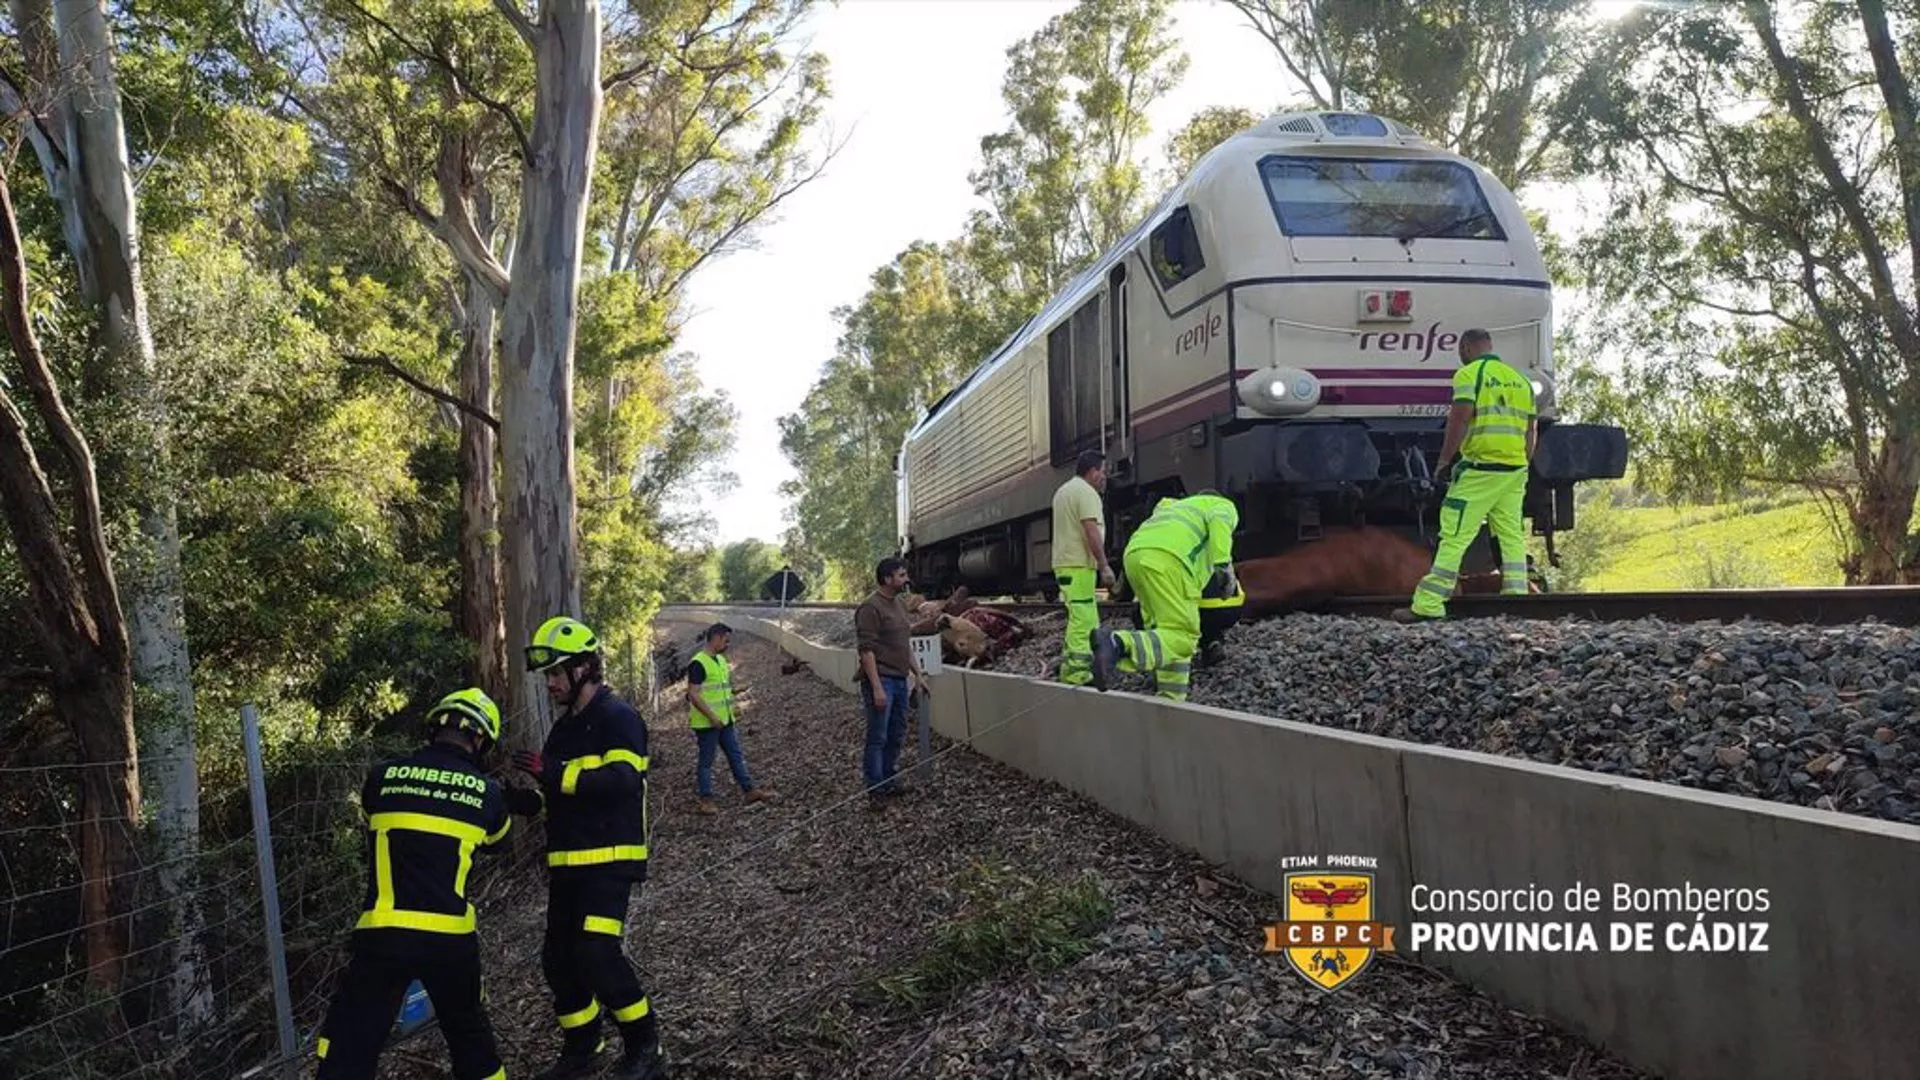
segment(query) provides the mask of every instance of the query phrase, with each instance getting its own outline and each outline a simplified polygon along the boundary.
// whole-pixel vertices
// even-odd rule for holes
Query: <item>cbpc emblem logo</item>
[[[1375,921],[1376,877],[1377,859],[1361,856],[1309,856],[1284,859],[1282,865],[1290,869],[1285,878],[1286,921],[1267,927],[1266,952],[1283,951],[1291,967],[1310,983],[1330,993],[1365,971],[1376,953],[1393,951],[1393,926]],[[1295,865],[1313,869],[1292,870]]]

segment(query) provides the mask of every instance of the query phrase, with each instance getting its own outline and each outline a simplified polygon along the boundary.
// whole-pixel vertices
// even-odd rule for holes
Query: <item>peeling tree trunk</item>
[[[460,562],[462,627],[473,649],[476,684],[499,703],[507,700],[506,652],[501,602],[495,457],[496,445],[493,429],[470,416],[462,416],[459,455],[461,506]],[[470,405],[486,413],[492,413],[495,316],[497,309],[494,293],[486,281],[468,271],[466,297],[462,312],[462,347],[458,362],[458,394]],[[494,224],[488,192],[483,185],[476,192],[476,221],[483,239],[490,244]]]
[[[171,936],[178,941],[172,984],[174,1007],[188,1023],[209,1018],[213,1008],[199,953],[200,914],[192,896],[193,856],[199,845],[194,701],[184,611],[180,545],[164,403],[158,380],[141,279],[137,215],[104,0],[52,0],[60,89],[53,101],[65,158],[64,191],[77,208],[63,207],[63,219],[80,219],[85,247],[73,252],[85,297],[97,310],[108,385],[127,409],[143,419],[129,429],[135,445],[122,451],[137,471],[130,483],[145,549],[129,558],[126,619],[135,681],[141,687],[149,780],[155,792],[160,889],[171,901]]]
[[[1881,441],[1872,472],[1865,477],[1860,496],[1850,513],[1857,550],[1845,567],[1848,585],[1891,585],[1909,583],[1911,550],[1909,528],[1920,487],[1920,434],[1907,430],[1889,432]]]
[[[65,408],[34,334],[27,312],[24,260],[5,173],[0,172],[0,317],[44,429],[62,452],[74,501],[71,540],[28,435],[24,419],[0,381],[0,507],[21,560],[30,596],[29,616],[49,658],[53,707],[76,737],[82,762],[79,836],[83,931],[89,986],[111,993],[121,988],[129,946],[128,897],[133,887],[134,851],[131,827],[140,814],[140,782],[132,716],[132,686],[128,640],[104,533],[91,452]]]
[[[542,4],[538,23],[530,28],[537,78],[512,273],[502,319],[502,456],[505,504],[503,569],[507,596],[507,634],[516,654],[543,620],[558,614],[581,615],[575,502],[572,380],[578,293],[589,191],[595,159],[602,98],[600,83],[601,16],[599,0],[556,0]],[[539,745],[552,721],[542,679],[530,678],[520,663],[511,663],[511,708],[520,720],[521,745]]]

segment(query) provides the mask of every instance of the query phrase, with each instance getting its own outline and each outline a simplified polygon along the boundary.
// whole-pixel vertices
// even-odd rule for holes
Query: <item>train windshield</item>
[[[1276,155],[1261,160],[1260,170],[1283,233],[1295,237],[1367,237],[1503,240],[1507,237],[1470,168],[1458,162],[1439,160],[1402,160]]]

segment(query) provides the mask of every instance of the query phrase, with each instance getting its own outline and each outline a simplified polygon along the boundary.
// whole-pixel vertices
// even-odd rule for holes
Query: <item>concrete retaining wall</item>
[[[1034,777],[1054,781],[1218,864],[1276,897],[1284,894],[1285,856],[1352,854],[1378,857],[1376,918],[1398,926],[1396,948],[1411,948],[1410,922],[1591,922],[1599,935],[1601,952],[1418,952],[1416,957],[1517,1008],[1554,1019],[1648,1071],[1675,1080],[1920,1077],[1920,1030],[1909,1026],[1920,994],[1920,828],[1475,753],[1447,750],[1126,694],[1110,694],[1007,675],[950,668],[934,679],[934,729]],[[1665,947],[1668,923],[1693,926],[1698,909],[1615,913],[1614,884],[1643,888],[1766,889],[1766,912],[1708,912],[1701,923],[1766,923],[1765,952],[1674,952]],[[1414,884],[1438,888],[1545,888],[1554,894],[1549,913],[1416,913],[1409,908]],[[729,609],[724,618],[739,630],[776,641],[846,691],[857,669],[854,653],[806,643],[769,621]],[[1652,922],[1655,952],[1608,952],[1608,922]],[[1602,891],[1598,911],[1568,914],[1563,895],[1576,883]]]

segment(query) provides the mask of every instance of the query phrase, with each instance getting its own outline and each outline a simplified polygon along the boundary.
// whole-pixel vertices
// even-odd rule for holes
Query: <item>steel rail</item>
[[[1760,621],[1791,625],[1849,625],[1870,622],[1920,628],[1920,586],[1858,586],[1844,587],[1635,592],[1539,593],[1520,596],[1466,595],[1453,597],[1447,605],[1450,619],[1507,618],[1604,622],[1650,619],[1673,623]],[[1249,600],[1242,612],[1242,619],[1267,618],[1295,612],[1311,612],[1361,617],[1386,617],[1409,603],[1404,596],[1338,597],[1311,605],[1277,604]],[[1026,616],[1059,613],[1061,605],[1026,602],[989,603],[981,605]],[[663,613],[676,608],[779,608],[778,603],[763,601],[663,604]],[[809,602],[787,605],[788,610],[852,610],[856,602]],[[1135,604],[1102,602],[1102,618],[1130,616]]]

